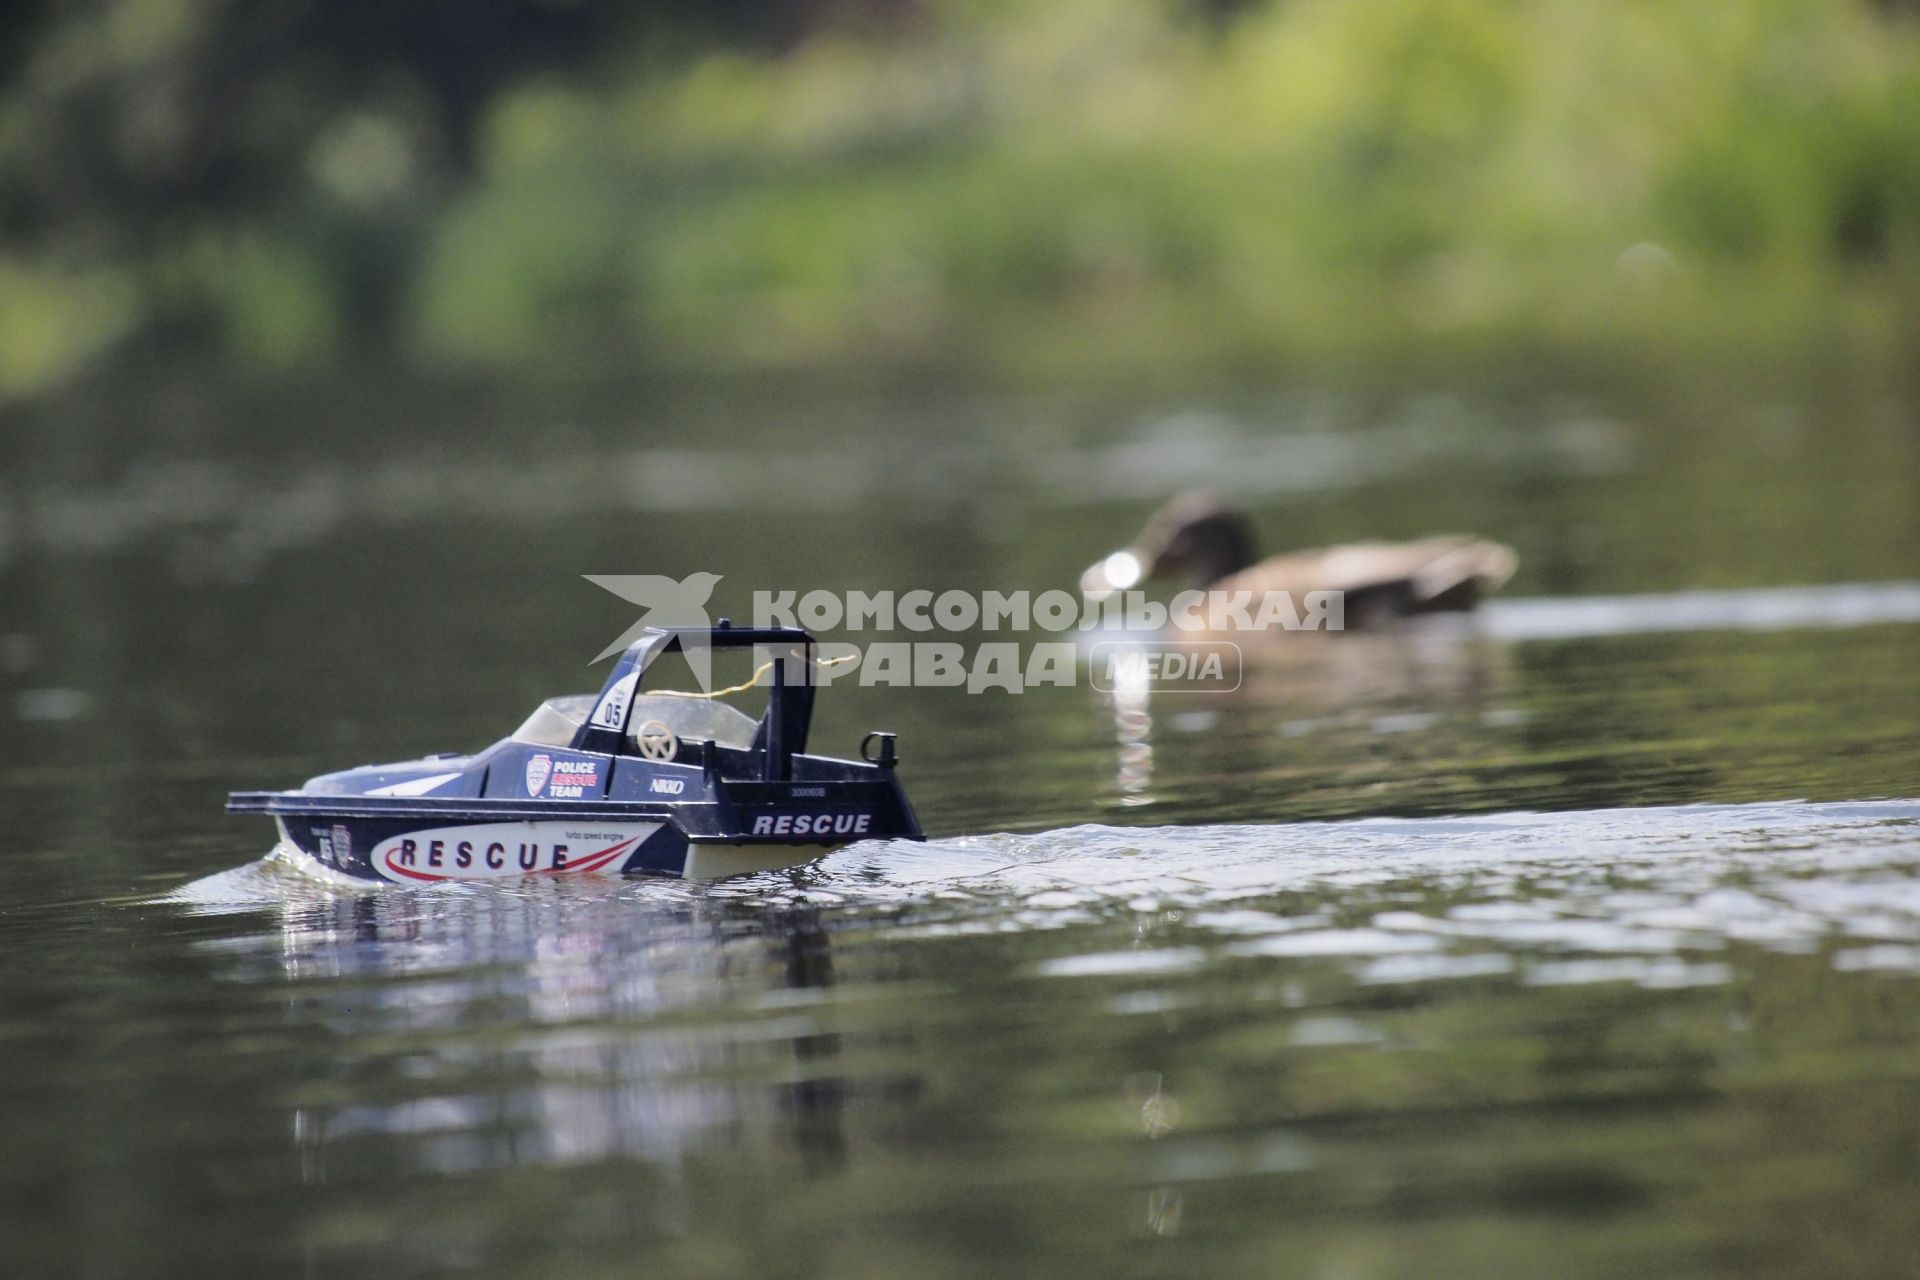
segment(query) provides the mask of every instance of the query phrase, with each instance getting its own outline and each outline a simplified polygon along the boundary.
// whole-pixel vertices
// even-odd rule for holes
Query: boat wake
[[[629,913],[630,928],[652,911],[676,918],[690,909],[768,916],[798,910],[856,932],[882,931],[889,939],[1060,929],[1130,914],[1149,921],[1178,921],[1181,945],[1066,959],[1060,973],[1132,971],[1200,963],[1212,947],[1243,955],[1346,958],[1380,981],[1449,976],[1511,963],[1507,950],[1566,955],[1571,969],[1534,964],[1528,981],[1630,978],[1656,984],[1716,980],[1715,954],[1738,944],[1796,953],[1837,946],[1836,966],[1920,970],[1920,799],[1830,804],[1707,805],[1462,818],[1188,827],[1081,826],[1045,832],[857,844],[803,867],[699,885],[664,879],[381,887],[318,873],[288,850],[183,887],[163,899],[200,914],[279,908],[292,913],[373,894],[411,917],[477,910],[494,924],[518,903]]]

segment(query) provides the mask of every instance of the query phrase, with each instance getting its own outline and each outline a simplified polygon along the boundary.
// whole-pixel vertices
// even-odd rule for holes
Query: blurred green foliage
[[[105,0],[93,5],[21,5],[0,21],[0,396],[54,387],[113,350],[154,349],[277,369],[366,356],[525,373],[955,364],[1030,375],[1158,365],[1240,368],[1434,336],[1775,340],[1836,307],[1890,330],[1912,300],[1920,240],[1920,34],[1909,6],[1856,0],[1417,0],[1202,4],[1169,0],[942,0],[659,7],[637,16],[606,2],[278,6],[231,0]]]

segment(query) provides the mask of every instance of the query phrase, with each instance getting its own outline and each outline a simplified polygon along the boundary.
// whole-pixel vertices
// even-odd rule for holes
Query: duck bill
[[[1097,600],[1131,588],[1139,584],[1145,576],[1143,558],[1130,548],[1115,552],[1087,568],[1080,577],[1080,589],[1086,598]]]

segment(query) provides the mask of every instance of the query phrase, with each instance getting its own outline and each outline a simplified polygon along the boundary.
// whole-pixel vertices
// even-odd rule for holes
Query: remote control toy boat
[[[724,619],[714,628],[647,629],[617,660],[600,694],[549,698],[513,735],[473,755],[439,755],[404,763],[364,766],[314,778],[298,790],[233,793],[227,810],[273,816],[284,841],[337,872],[369,880],[408,883],[517,876],[656,872],[703,878],[802,863],[840,845],[871,838],[925,838],[896,773],[894,734],[875,732],[863,740],[859,762],[804,754],[816,689],[814,641],[803,629],[731,627]],[[647,668],[668,653],[703,650],[770,653],[741,691],[772,672],[765,713],[756,720],[711,694],[643,690]]]

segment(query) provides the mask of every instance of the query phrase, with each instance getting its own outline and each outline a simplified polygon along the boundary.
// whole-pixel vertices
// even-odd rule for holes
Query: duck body
[[[1348,626],[1363,626],[1393,618],[1471,610],[1509,578],[1517,565],[1514,553],[1503,545],[1470,535],[1440,535],[1409,542],[1361,542],[1277,555],[1207,584],[1208,590],[1292,593],[1337,590],[1343,593]]]
[[[1471,610],[1512,576],[1518,559],[1510,547],[1473,535],[1439,535],[1406,542],[1367,541],[1285,553],[1256,561],[1251,523],[1245,514],[1202,495],[1187,495],[1166,505],[1152,517],[1132,546],[1089,568],[1081,578],[1082,591],[1097,598],[1156,577],[1173,577],[1214,592],[1288,593],[1298,600],[1309,592],[1342,592],[1345,629],[1373,627],[1402,617]]]

